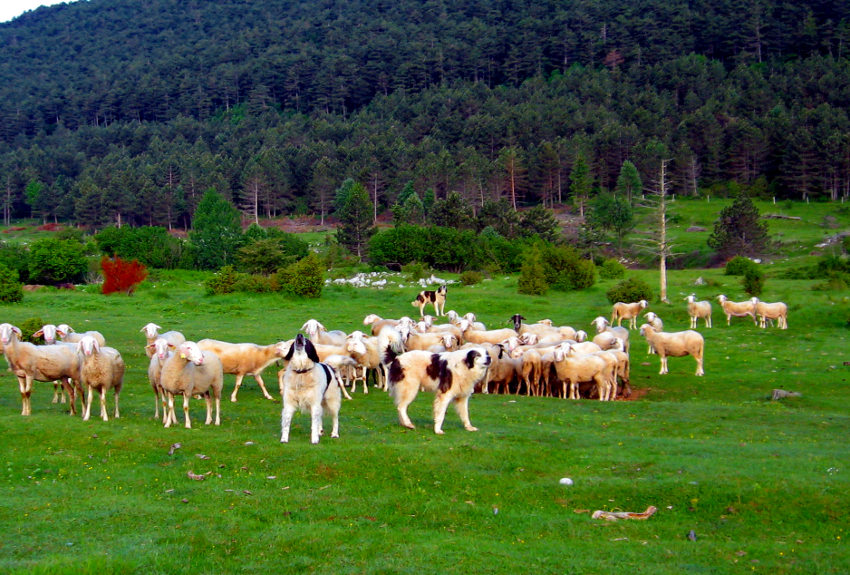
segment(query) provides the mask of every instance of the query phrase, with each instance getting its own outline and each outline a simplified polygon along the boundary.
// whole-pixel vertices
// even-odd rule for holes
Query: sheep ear
[[[13,326],[12,325],[12,329],[18,336],[22,336],[22,332],[19,327]]]
[[[56,332],[56,334],[60,337],[64,337],[68,334],[66,332],[57,329]]]
[[[43,334],[43,329],[40,329],[32,334],[32,337],[41,337]]]
[[[151,350],[155,349],[155,346],[152,342],[151,344],[147,344],[145,347],[146,350]]]

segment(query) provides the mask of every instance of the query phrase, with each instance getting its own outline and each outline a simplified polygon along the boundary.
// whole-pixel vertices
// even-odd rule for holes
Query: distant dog
[[[416,298],[411,304],[415,307],[419,307],[420,313],[420,317],[424,317],[424,308],[429,304],[433,305],[437,316],[445,315],[444,309],[447,293],[447,285],[441,285],[436,291],[430,290],[424,290],[419,293]]]
[[[491,361],[489,354],[481,347],[472,348],[450,352],[436,353],[415,350],[400,354],[391,361],[388,372],[389,389],[396,405],[401,425],[411,429],[415,428],[407,413],[407,407],[413,401],[420,390],[437,393],[433,405],[434,432],[443,435],[442,426],[449,403],[453,403],[464,426],[469,431],[478,431],[470,423],[468,411],[468,401],[476,386],[485,376]]]
[[[299,333],[284,359],[289,363],[282,376],[283,404],[281,415],[281,442],[288,443],[291,420],[296,410],[311,414],[311,442],[317,445],[322,429],[322,419],[325,409],[332,415],[333,424],[331,437],[338,438],[338,417],[341,404],[341,391],[333,370],[329,365],[320,362],[315,348],[312,343]]]

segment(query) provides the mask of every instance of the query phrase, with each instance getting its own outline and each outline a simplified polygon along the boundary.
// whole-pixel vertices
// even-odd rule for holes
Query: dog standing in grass
[[[416,298],[411,304],[415,307],[419,307],[420,313],[420,318],[424,317],[424,308],[429,304],[433,304],[436,316],[441,316],[445,315],[444,310],[447,293],[447,287],[444,283],[436,291],[432,290],[424,290],[419,293]]]
[[[282,376],[283,404],[281,415],[281,442],[288,442],[292,417],[297,410],[311,415],[311,443],[318,444],[322,430],[322,418],[325,410],[330,413],[333,423],[331,437],[335,438],[339,437],[338,429],[339,425],[338,418],[341,402],[341,390],[330,366],[320,362],[315,348],[310,340],[299,333],[284,359],[289,362]]]
[[[442,427],[448,405],[453,403],[466,431],[478,431],[470,422],[468,410],[468,402],[476,384],[483,380],[490,364],[490,357],[484,348],[475,347],[451,352],[435,353],[416,350],[409,351],[396,356],[390,361],[388,373],[389,389],[396,405],[401,425],[410,429],[415,429],[407,413],[407,408],[421,390],[436,393],[433,405],[434,429],[435,434],[443,434]],[[390,349],[389,354],[394,355]]]

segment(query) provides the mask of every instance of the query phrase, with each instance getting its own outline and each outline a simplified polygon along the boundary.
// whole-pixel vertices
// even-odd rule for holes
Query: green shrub
[[[522,265],[518,282],[518,289],[519,293],[529,295],[540,295],[545,294],[548,289],[548,284],[542,256],[539,247],[534,245],[527,255]]]
[[[845,253],[850,253],[850,235],[846,235],[842,238],[842,242],[841,244]]]
[[[607,259],[598,267],[599,277],[603,279],[616,279],[624,277],[626,271],[626,267],[616,259]]]
[[[29,268],[30,279],[34,283],[50,284],[71,283],[78,283],[83,281],[88,270],[88,263],[83,253],[83,247],[79,242],[58,240],[54,238],[46,238],[35,241],[30,247]]]
[[[760,296],[763,290],[765,281],[764,271],[757,267],[755,267],[746,271],[742,279],[742,285],[745,292],[751,296],[756,297]]]
[[[44,340],[41,336],[33,338],[33,334],[38,331],[41,330],[45,323],[39,316],[22,321],[18,326],[22,333],[21,337],[21,341],[28,341],[37,344],[45,344]]]
[[[611,288],[606,292],[606,296],[610,303],[623,302],[637,302],[641,300],[651,301],[655,298],[652,290],[648,284],[639,278],[632,276],[620,282]]]
[[[278,290],[279,286],[276,278],[255,274],[240,274],[234,287],[236,291],[250,293],[267,293]]]
[[[422,263],[415,262],[402,266],[401,270],[404,275],[409,278],[410,281],[417,281],[429,275],[429,269]]]
[[[9,268],[17,271],[19,279],[22,283],[29,283],[29,251],[25,246],[17,243],[0,242],[0,263]]]
[[[240,275],[233,266],[229,265],[223,267],[210,278],[204,282],[206,295],[220,295],[235,292],[240,279]]]
[[[310,253],[307,257],[278,271],[276,279],[281,291],[289,294],[312,298],[320,298],[324,282],[324,272],[321,259],[314,253]]]
[[[0,263],[0,303],[14,303],[22,301],[23,297],[23,291],[21,282],[19,280],[18,272]]]
[[[569,290],[584,289],[592,286],[595,282],[596,268],[592,261],[581,257],[580,253],[574,248],[567,246],[544,245],[541,253],[547,284],[560,290]]]
[[[475,285],[483,281],[483,274],[478,271],[464,271],[460,276],[460,281],[463,285],[468,286]]]
[[[747,258],[742,256],[735,256],[727,262],[724,274],[730,276],[742,276],[749,270],[759,265]]]

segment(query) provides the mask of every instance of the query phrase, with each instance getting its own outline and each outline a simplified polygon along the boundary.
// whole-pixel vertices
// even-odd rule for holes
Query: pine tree
[[[337,191],[336,198],[336,214],[340,221],[336,234],[338,243],[344,246],[361,260],[365,254],[365,249],[370,236],[374,233],[372,214],[372,204],[368,192],[364,186],[348,178]]]
[[[209,190],[203,196],[195,211],[193,225],[193,230],[189,233],[189,238],[196,250],[198,266],[202,269],[217,269],[233,263],[236,253],[242,242],[241,216],[238,210],[227,200],[214,190]]]
[[[731,257],[736,255],[747,256],[759,255],[765,251],[769,242],[768,227],[766,222],[759,221],[760,215],[758,209],[746,193],[742,192],[738,195],[733,204],[723,209],[714,226],[714,230],[708,241],[708,245],[724,257]]]

